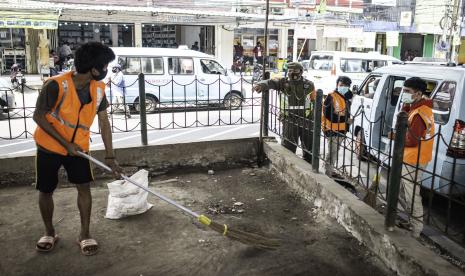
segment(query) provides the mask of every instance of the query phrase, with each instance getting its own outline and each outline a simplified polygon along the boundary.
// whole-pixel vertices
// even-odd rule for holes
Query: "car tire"
[[[363,129],[360,129],[357,134],[356,136],[355,147],[355,152],[358,160],[365,161],[368,159],[368,154],[364,138],[363,133]]]
[[[155,112],[157,108],[159,102],[158,101],[154,96],[150,95],[146,95],[146,112],[149,113]],[[140,112],[139,101],[139,99],[137,99],[134,104],[134,107],[137,112]]]
[[[232,92],[230,93],[229,93],[224,97],[222,107],[228,109],[235,110],[239,109],[242,105],[243,100],[242,95],[236,92]]]

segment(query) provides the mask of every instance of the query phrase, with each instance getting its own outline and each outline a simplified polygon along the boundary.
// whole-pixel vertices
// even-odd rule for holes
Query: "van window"
[[[342,71],[342,72],[349,73],[360,73],[367,72],[368,64],[367,66],[368,61],[367,60],[355,59],[341,59],[340,62],[340,67]]]
[[[449,121],[450,113],[456,89],[456,82],[444,81],[441,85],[433,99],[433,106],[434,118],[436,123],[444,125]]]
[[[364,84],[359,91],[362,93],[360,94],[368,98],[373,98],[379,84],[382,77],[381,75],[370,75],[370,76]]]
[[[163,58],[159,57],[144,57],[142,58],[141,59],[142,71],[144,74],[163,75],[164,73],[163,62]]]
[[[217,62],[213,60],[208,60],[202,59],[201,61],[201,65],[203,73],[208,74],[221,74],[225,75],[225,71],[223,67]]]
[[[168,70],[169,74],[176,75],[190,75],[194,74],[194,68],[193,59],[191,58],[186,58],[170,57],[172,58],[168,58]]]
[[[124,64],[123,69],[123,73],[126,74],[139,74],[141,71],[141,67],[140,58],[136,57],[126,57],[126,61]]]
[[[311,60],[310,58],[310,63],[309,67],[314,70],[322,70],[329,71],[332,69],[333,63],[333,56],[329,55],[312,55]]]

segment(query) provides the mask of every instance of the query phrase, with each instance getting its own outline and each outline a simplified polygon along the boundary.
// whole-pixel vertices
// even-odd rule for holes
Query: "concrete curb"
[[[267,156],[271,162],[272,166],[291,187],[299,192],[303,197],[312,202],[324,212],[337,220],[344,228],[376,254],[389,268],[395,271],[400,275],[465,275],[460,270],[425,247],[418,241],[411,237],[407,231],[397,229],[393,232],[386,231],[384,227],[384,217],[376,211],[361,201],[354,195],[325,175],[313,173],[309,164],[275,142],[265,142],[264,149]]]
[[[256,160],[258,145],[258,138],[247,138],[245,139],[237,139],[189,143],[185,143],[162,145],[143,146],[115,149],[115,154],[120,165],[127,167],[145,167],[149,166],[158,170],[167,170],[171,169],[220,166],[228,166],[232,164],[249,163]],[[0,158],[0,173],[3,177],[0,180],[0,187],[11,185],[29,185],[35,181],[35,152],[33,155],[21,157],[7,158]],[[92,155],[100,160],[104,160],[105,150],[92,151]],[[104,171],[93,166],[96,178]]]

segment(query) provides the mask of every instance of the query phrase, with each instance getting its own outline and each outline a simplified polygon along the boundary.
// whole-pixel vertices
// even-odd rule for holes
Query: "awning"
[[[0,11],[0,28],[21,28],[44,29],[58,29],[58,14],[51,13],[47,12],[42,13],[38,12],[32,13],[12,11]]]

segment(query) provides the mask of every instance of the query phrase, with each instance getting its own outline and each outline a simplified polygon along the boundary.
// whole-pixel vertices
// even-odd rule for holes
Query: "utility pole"
[[[459,13],[460,11],[459,7],[460,3],[459,0],[452,0],[453,4],[451,8],[451,9],[448,10],[452,13],[447,15],[450,16],[451,20],[450,28],[449,33],[449,40],[448,38],[449,46],[448,61],[451,62],[455,62],[455,45],[453,45],[454,29],[456,29],[457,25],[457,21],[459,17]]]
[[[452,18],[452,22],[455,30],[454,34],[458,34],[459,39],[461,36],[462,26],[464,13],[463,15],[463,0],[462,1],[458,0],[455,0],[456,4],[454,6],[454,15]],[[456,46],[457,46],[454,42],[454,35],[451,40],[452,42],[452,48],[450,56],[451,57],[450,61],[456,63],[458,63],[457,56],[457,51]]]
[[[298,48],[297,50],[298,44],[298,39],[297,34],[299,15],[299,10],[300,0],[296,1],[294,1],[295,3],[295,9],[296,19],[294,27],[293,44],[293,61],[297,61],[297,56]]]

